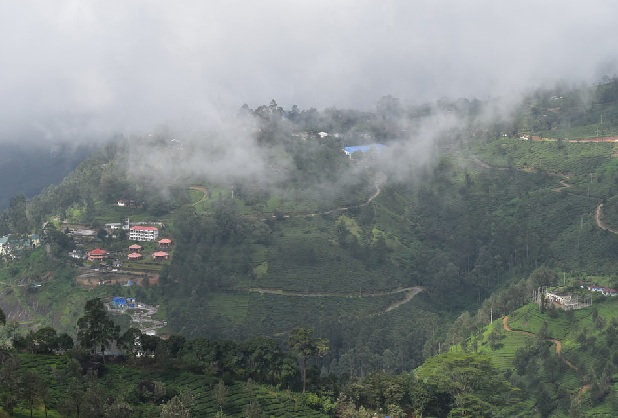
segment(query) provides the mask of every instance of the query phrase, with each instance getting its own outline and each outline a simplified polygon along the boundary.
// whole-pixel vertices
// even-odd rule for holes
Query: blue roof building
[[[353,153],[358,151],[364,154],[365,153],[371,150],[374,150],[379,151],[387,147],[383,144],[376,143],[378,144],[361,145],[359,146],[354,146],[344,147],[343,150],[345,154],[351,157]]]
[[[116,308],[121,309],[126,308],[127,304],[127,302],[125,298],[123,297],[115,297],[112,299],[112,303]]]

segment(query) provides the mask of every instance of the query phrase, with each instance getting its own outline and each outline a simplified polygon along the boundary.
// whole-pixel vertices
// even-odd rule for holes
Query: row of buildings
[[[169,259],[169,253],[163,250],[171,248],[172,243],[171,239],[163,238],[157,242],[159,245],[160,251],[156,251],[152,253],[152,259],[156,261],[160,261]],[[87,257],[88,260],[94,262],[101,262],[106,260],[109,256],[109,252],[100,248],[96,248],[88,252]],[[131,261],[135,261],[143,259],[144,255],[141,253],[142,249],[141,245],[135,243],[128,247],[129,251],[127,258]]]
[[[106,223],[105,227],[113,231],[123,229],[128,230],[129,234],[129,239],[133,241],[155,241],[159,236],[159,228],[154,226],[150,226],[136,225],[128,227],[128,226],[121,223]]]

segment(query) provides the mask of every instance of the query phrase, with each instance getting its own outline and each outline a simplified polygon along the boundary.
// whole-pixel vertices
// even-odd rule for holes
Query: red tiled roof
[[[142,258],[142,254],[134,252],[134,253],[129,254],[128,257],[129,258]]]
[[[133,226],[129,229],[132,230],[153,231],[158,230],[158,228],[157,227],[147,226]]]
[[[157,242],[160,244],[171,244],[172,241],[171,240],[167,238],[164,238],[160,240]]]
[[[106,255],[107,253],[108,252],[102,249],[97,248],[87,253],[90,255]]]
[[[166,252],[155,252],[154,254],[153,252],[153,257],[167,257],[169,254]]]
[[[129,249],[140,249],[143,247],[137,244],[132,244],[134,245],[129,246]]]

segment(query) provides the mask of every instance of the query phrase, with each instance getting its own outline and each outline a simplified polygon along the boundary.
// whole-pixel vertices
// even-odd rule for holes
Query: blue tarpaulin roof
[[[357,151],[364,153],[372,149],[379,150],[385,148],[385,144],[368,144],[370,145],[366,145],[354,146],[344,147],[343,150],[348,154],[352,154]]]
[[[114,297],[112,301],[114,304],[119,305],[126,305],[126,299],[123,297]]]

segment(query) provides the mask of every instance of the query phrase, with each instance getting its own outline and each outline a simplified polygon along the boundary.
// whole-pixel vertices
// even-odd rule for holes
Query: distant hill
[[[93,148],[87,145],[55,144],[38,145],[34,144],[0,143],[0,209],[6,209],[12,196],[23,195],[28,198],[35,196],[47,186],[61,182],[79,163],[91,155]]]

